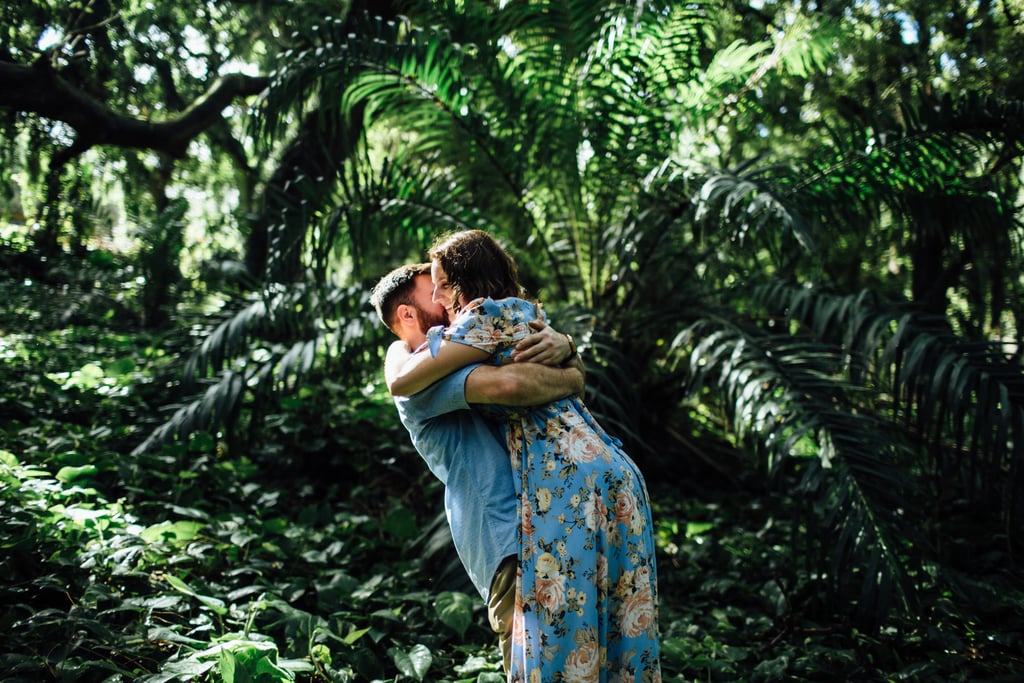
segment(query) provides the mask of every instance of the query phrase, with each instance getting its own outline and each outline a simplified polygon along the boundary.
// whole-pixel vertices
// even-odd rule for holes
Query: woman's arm
[[[490,355],[487,351],[456,342],[445,340],[441,342],[437,355],[432,358],[429,352],[423,351],[409,355],[403,360],[399,352],[392,352],[395,344],[389,349],[386,365],[386,380],[390,393],[394,395],[410,396],[422,390],[453,371],[470,364],[487,360]],[[409,354],[406,346],[405,353]]]

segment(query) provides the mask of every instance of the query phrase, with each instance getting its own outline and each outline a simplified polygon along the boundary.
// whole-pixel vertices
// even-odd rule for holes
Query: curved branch
[[[183,111],[163,121],[146,120],[112,111],[84,91],[64,79],[41,59],[31,66],[0,62],[0,108],[32,113],[68,124],[79,134],[75,146],[79,151],[97,145],[111,145],[160,151],[176,158],[184,158],[189,142],[219,120],[221,111],[236,98],[258,94],[269,84],[269,78],[230,74],[217,78],[206,92]]]

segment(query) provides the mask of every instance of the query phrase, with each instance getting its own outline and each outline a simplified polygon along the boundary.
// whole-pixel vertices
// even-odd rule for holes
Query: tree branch
[[[221,110],[237,98],[257,94],[269,84],[269,78],[232,74],[218,77],[206,92],[183,111],[163,121],[151,121],[114,112],[82,90],[65,80],[43,59],[30,66],[0,62],[0,108],[31,113],[68,124],[78,133],[75,146],[78,152],[96,145],[110,145],[159,151],[176,158],[184,158],[189,142],[219,120]]]

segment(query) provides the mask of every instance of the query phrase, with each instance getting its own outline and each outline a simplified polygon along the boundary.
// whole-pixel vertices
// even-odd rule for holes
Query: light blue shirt
[[[456,550],[473,584],[486,602],[494,573],[503,558],[517,554],[517,504],[512,470],[507,450],[483,418],[468,406],[465,396],[465,380],[476,365],[471,365],[453,373],[411,397],[396,397],[395,402],[402,422],[409,432],[414,446],[432,472],[445,486],[444,503]]]

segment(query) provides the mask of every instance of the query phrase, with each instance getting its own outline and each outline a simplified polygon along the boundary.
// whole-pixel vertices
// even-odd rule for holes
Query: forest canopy
[[[559,330],[573,334],[587,364],[586,402],[639,463],[655,500],[665,680],[1016,680],[1024,671],[1020,552],[1024,509],[1024,230],[1021,219],[1024,142],[1024,6],[1015,1],[945,3],[625,1],[15,0],[0,7],[0,350],[0,502],[3,506],[0,675],[5,680],[503,681],[482,606],[463,576],[444,523],[440,486],[413,451],[383,384],[382,361],[390,337],[367,300],[376,279],[400,263],[420,261],[437,235],[473,227],[489,231],[515,258],[524,281]]]

